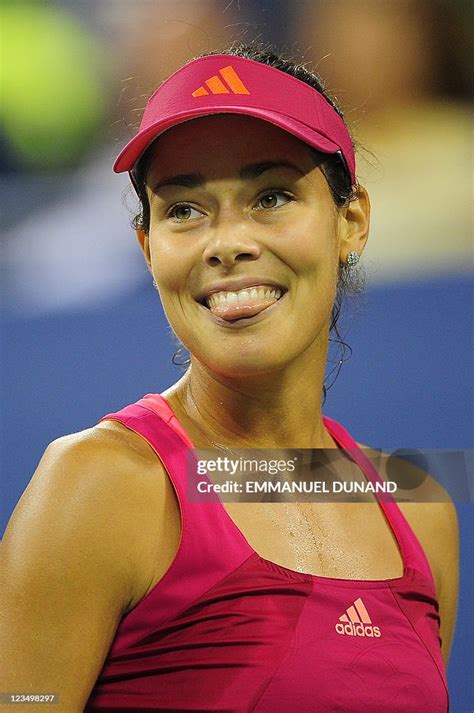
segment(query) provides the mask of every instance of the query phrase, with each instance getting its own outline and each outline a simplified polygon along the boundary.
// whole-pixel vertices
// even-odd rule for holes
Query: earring
[[[190,358],[188,357],[184,358],[184,347],[181,345],[172,357],[172,363],[177,366],[188,366],[190,363]]]
[[[354,251],[350,251],[347,256],[346,260],[346,264],[350,267],[354,266],[358,263],[360,259],[360,255],[356,252]]]

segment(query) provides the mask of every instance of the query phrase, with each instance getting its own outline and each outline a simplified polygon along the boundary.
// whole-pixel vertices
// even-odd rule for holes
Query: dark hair
[[[315,72],[311,71],[303,64],[299,64],[266,48],[251,44],[234,43],[228,49],[202,53],[199,57],[217,54],[228,54],[260,62],[280,70],[304,82],[318,91],[345,122],[342,110],[327,90],[321,77]],[[365,276],[361,269],[339,264],[339,271],[336,295],[331,317],[330,332],[334,332],[336,338],[330,340],[338,344],[342,354],[328,376],[335,372],[335,376],[329,385],[323,384],[323,404],[326,397],[326,393],[337,377],[343,362],[350,358],[351,348],[343,340],[338,330],[337,322],[341,312],[344,296],[349,293],[356,294],[363,292],[365,285]],[[358,197],[358,185],[352,185],[351,177],[345,163],[338,154],[325,154],[311,148],[315,162],[319,167],[326,179],[336,207],[340,208]],[[146,192],[146,179],[151,154],[150,146],[137,163],[134,174],[141,209],[132,222],[134,227],[148,233],[149,229],[150,215],[149,201]],[[175,357],[182,351],[182,347],[173,357],[174,364],[185,365],[190,362],[178,362]],[[344,358],[347,348],[349,352],[349,357]]]

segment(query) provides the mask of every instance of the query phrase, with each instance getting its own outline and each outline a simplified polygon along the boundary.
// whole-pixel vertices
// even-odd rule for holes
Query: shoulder
[[[156,477],[165,472],[162,463],[147,441],[118,422],[112,421],[104,421],[86,430],[60,437],[48,445],[42,459],[60,466],[66,479],[65,485],[72,485],[77,479],[93,488],[108,487],[112,486],[129,490],[134,493],[140,493],[138,486],[156,485]],[[66,463],[70,468],[63,468]]]
[[[430,565],[433,576],[439,608],[440,624],[440,634],[444,661],[447,666],[451,643],[455,628],[459,587],[459,534],[457,514],[455,506],[446,490],[425,470],[412,465],[396,464],[403,482],[410,482],[411,477],[419,484],[414,493],[406,490],[406,502],[398,502],[399,506],[422,546]],[[404,492],[402,488],[400,492],[403,497]]]
[[[382,479],[395,481],[398,486],[396,499],[399,507],[419,541],[429,562],[433,576],[440,610],[441,628],[441,636],[443,643],[443,654],[446,661],[455,624],[458,593],[459,567],[459,536],[457,512],[455,506],[446,490],[424,468],[402,458],[378,451],[362,444],[358,444],[372,460]]]
[[[88,500],[94,501],[104,507],[123,509],[122,518],[127,518],[132,501],[138,508],[140,502],[146,503],[159,483],[163,481],[165,472],[160,460],[145,440],[116,422],[103,422],[91,428],[60,437],[48,445],[41,459],[39,467],[27,488],[41,489],[44,493],[54,490],[57,498],[66,499],[73,491],[77,503]]]
[[[436,582],[441,584],[447,561],[457,552],[458,536],[457,516],[455,507],[448,493],[442,485],[436,481],[424,467],[404,458],[377,450],[362,444],[358,444],[372,461],[382,479],[386,481],[394,481],[397,485],[396,498],[398,505],[421,543],[429,560]]]
[[[76,553],[78,561],[85,560],[90,567],[90,576],[106,562],[115,582],[121,583],[124,612],[143,596],[152,575],[148,568],[150,540],[161,535],[158,516],[167,490],[166,472],[160,461],[145,441],[118,423],[107,421],[80,432],[60,437],[48,445],[35,472],[16,507],[5,532],[3,543],[19,554],[20,559],[28,555],[20,549],[34,537],[45,553],[51,539]],[[88,573],[84,571],[80,574],[87,578]]]
[[[1,563],[0,570],[0,648],[9,653],[3,667],[11,690],[17,690],[26,679],[37,691],[45,680],[49,680],[52,688],[60,689],[67,710],[82,710],[101,669],[121,618],[146,592],[154,573],[149,565],[155,557],[163,521],[160,494],[161,471],[143,444],[116,426],[97,427],[59,438],[49,445],[9,521],[0,548]]]

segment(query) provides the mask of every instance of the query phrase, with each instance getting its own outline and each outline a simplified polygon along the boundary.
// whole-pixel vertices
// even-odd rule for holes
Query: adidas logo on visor
[[[216,74],[205,81],[206,88],[203,84],[191,93],[194,98],[211,94],[244,94],[249,95],[250,93],[232,66],[228,66],[219,70],[220,77]]]
[[[341,635],[375,638],[381,637],[381,632],[379,626],[373,626],[371,619],[361,598],[359,598],[345,611],[347,612],[339,617],[339,621],[335,626],[336,632]]]

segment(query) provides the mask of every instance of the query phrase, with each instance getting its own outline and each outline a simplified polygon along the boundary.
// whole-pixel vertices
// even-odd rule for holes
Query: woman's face
[[[350,221],[335,206],[325,178],[315,163],[307,146],[281,129],[252,117],[233,115],[219,115],[190,121],[174,127],[157,140],[153,149],[147,180],[147,191],[150,202],[150,232],[144,239],[144,251],[156,282],[165,312],[173,330],[195,359],[214,372],[234,377],[267,373],[281,369],[303,356],[325,359],[329,323],[335,294],[341,249],[361,251],[361,245],[349,246]],[[247,287],[247,292],[205,303],[210,291],[235,292]],[[281,295],[262,292],[257,285],[279,288]],[[256,316],[235,320],[236,315],[253,314],[262,309]],[[229,299],[242,302],[242,307],[228,306]]]

